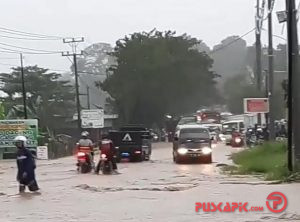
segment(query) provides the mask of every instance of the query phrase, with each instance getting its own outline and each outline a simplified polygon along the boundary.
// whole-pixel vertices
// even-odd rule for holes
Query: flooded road
[[[219,163],[230,164],[229,156],[233,149],[220,144],[214,149],[213,158],[214,164],[184,164],[178,165],[173,163],[171,145],[164,143],[154,144],[152,159],[148,162],[136,163],[122,163],[118,165],[121,175],[110,175],[78,174],[75,170],[75,159],[72,157],[55,160],[38,162],[37,175],[38,182],[41,188],[41,195],[33,194],[17,195],[17,187],[15,162],[9,161],[0,162],[0,222],[49,222],[66,221],[70,222],[115,221],[128,221],[132,222],[147,221],[176,221],[180,222],[193,221],[300,221],[300,184],[267,185],[257,179],[241,177],[232,177],[220,174]],[[195,213],[195,202],[249,202],[249,206],[264,206],[265,210],[261,212],[206,212]],[[271,213],[266,207],[266,198],[272,191],[280,191],[288,197],[288,206],[286,211],[279,214]]]

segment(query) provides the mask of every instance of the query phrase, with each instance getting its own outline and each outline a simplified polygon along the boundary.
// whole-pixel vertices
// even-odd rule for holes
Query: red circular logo
[[[285,195],[283,193],[279,192],[272,192],[272,193],[268,195],[267,199],[266,204],[269,210],[274,213],[279,213],[285,210],[287,206],[287,199]],[[282,206],[279,210],[278,207],[279,205],[283,205]],[[272,204],[269,203],[271,202]]]

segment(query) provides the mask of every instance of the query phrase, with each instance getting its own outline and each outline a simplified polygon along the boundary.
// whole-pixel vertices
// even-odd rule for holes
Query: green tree
[[[169,31],[162,33],[154,30],[148,33],[135,33],[118,41],[112,54],[116,59],[117,65],[110,66],[108,78],[104,82],[99,84],[103,90],[107,91],[112,97],[115,105],[122,121],[128,123],[143,123],[150,126],[154,123],[160,123],[165,113],[180,114],[188,112],[193,112],[201,105],[209,105],[215,102],[218,98],[217,91],[215,87],[215,78],[218,76],[211,70],[213,61],[205,52],[199,52],[196,46],[201,43],[197,39],[189,37],[186,35],[176,36],[174,32]]]
[[[74,87],[67,81],[60,81],[61,75],[57,73],[50,72],[46,69],[35,66],[24,67],[25,86],[27,93],[27,101],[29,117],[32,118],[38,118],[40,126],[45,129],[56,129],[64,126],[66,118],[71,117],[74,112]],[[8,95],[3,100],[8,110],[8,118],[22,118],[24,114],[23,109],[22,96],[21,71],[20,66],[16,68],[12,68],[12,73],[4,73],[0,74],[0,79],[4,84],[0,89]]]
[[[245,74],[240,74],[235,76],[234,76],[227,79],[224,85],[224,89],[226,101],[226,103],[230,111],[234,113],[239,114],[244,112],[243,107],[243,99],[246,98],[265,97],[265,92],[258,92],[257,87],[253,82],[250,77]],[[284,100],[284,92],[281,87],[275,87],[274,94],[275,102],[274,106],[274,110],[275,118],[278,119],[284,118],[285,107]]]

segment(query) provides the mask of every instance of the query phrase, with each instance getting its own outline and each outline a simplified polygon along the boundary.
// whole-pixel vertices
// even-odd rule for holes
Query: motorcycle
[[[88,173],[92,171],[93,165],[92,163],[90,147],[79,147],[79,150],[77,154],[77,162],[76,167],[77,165],[77,171],[81,173]]]
[[[231,144],[232,147],[243,147],[244,145],[244,140],[242,136],[240,135],[236,135],[232,137]]]
[[[101,154],[100,157],[100,161],[97,167],[96,172],[98,173],[101,169],[102,174],[111,174],[112,172],[113,167],[112,166],[112,161],[108,160],[107,155],[105,154]]]

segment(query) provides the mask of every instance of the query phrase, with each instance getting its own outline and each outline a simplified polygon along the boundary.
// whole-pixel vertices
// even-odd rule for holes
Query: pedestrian
[[[18,170],[17,175],[17,180],[19,183],[19,192],[21,193],[25,193],[26,185],[31,192],[40,190],[36,181],[35,174],[36,165],[34,157],[31,152],[26,146],[27,138],[24,136],[17,136],[14,140],[15,144],[17,148],[17,166]]]

